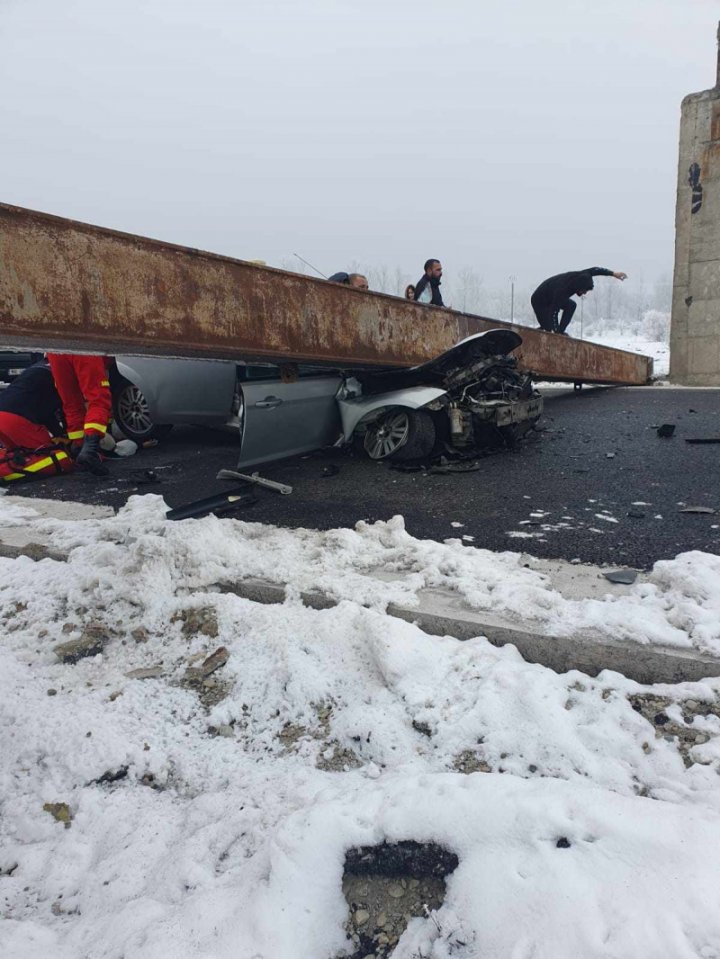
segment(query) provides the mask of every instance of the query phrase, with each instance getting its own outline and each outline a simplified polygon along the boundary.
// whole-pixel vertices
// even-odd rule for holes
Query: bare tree
[[[477,313],[480,309],[482,279],[472,267],[465,266],[457,273],[457,300],[456,307],[463,312]]]
[[[298,273],[306,275],[308,271],[306,266],[300,259],[293,257],[283,257],[280,262],[280,269],[290,272]]]
[[[657,310],[663,312],[670,312],[672,301],[672,277],[669,272],[663,274],[657,279],[653,293],[652,300],[652,307]]]
[[[392,282],[388,268],[383,266],[370,268],[367,273],[370,289],[374,290],[378,292],[388,293],[392,293]]]
[[[404,296],[405,289],[410,284],[414,282],[407,273],[403,271],[400,267],[396,267],[395,269],[393,282],[394,288],[393,292],[400,296]]]

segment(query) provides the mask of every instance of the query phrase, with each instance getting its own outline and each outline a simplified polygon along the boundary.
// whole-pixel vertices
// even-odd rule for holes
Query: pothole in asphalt
[[[393,844],[385,842],[379,845],[351,849],[346,856],[342,887],[351,914],[345,926],[356,948],[346,959],[364,959],[369,956],[384,959],[390,955],[411,920],[416,917],[427,918],[443,904],[446,889],[445,878],[457,868],[458,859],[455,854],[435,844],[404,841]]]

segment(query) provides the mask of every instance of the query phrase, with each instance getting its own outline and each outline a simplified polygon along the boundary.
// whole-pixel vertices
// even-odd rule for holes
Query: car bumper
[[[526,400],[518,400],[510,402],[498,401],[484,404],[482,410],[473,410],[474,415],[484,422],[493,424],[498,427],[504,427],[519,423],[535,420],[543,413],[543,398],[539,396],[534,396]]]

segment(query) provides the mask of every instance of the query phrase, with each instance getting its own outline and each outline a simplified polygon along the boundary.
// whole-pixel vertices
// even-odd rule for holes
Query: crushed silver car
[[[533,387],[530,375],[518,370],[513,351],[523,342],[514,331],[495,330],[470,337],[435,359],[417,367],[338,372],[299,364],[285,367],[215,361],[117,357],[113,385],[116,423],[130,438],[140,442],[168,431],[174,423],[192,423],[239,431],[241,448],[239,465],[248,466],[328,446],[356,441],[371,459],[406,460],[423,459],[450,449],[470,453],[497,441],[513,441],[529,429],[542,413],[542,398]]]
[[[369,458],[404,460],[428,458],[433,452],[449,448],[471,452],[497,441],[512,442],[529,430],[542,413],[543,403],[541,396],[533,387],[531,376],[518,370],[516,359],[510,355],[523,341],[514,331],[494,330],[470,337],[435,359],[418,367],[356,374],[361,390],[358,397],[340,396],[339,401],[345,439],[349,441],[358,430],[363,436],[362,445]]]

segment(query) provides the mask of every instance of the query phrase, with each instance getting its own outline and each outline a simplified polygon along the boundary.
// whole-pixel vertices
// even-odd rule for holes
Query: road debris
[[[608,581],[617,584],[632,585],[638,577],[638,571],[629,568],[625,568],[612,571],[604,572],[603,575]]]
[[[140,680],[153,679],[158,679],[162,677],[164,673],[164,668],[160,665],[155,666],[137,668],[126,672],[125,675],[127,678]]]
[[[657,429],[657,436],[664,438],[668,438],[673,436],[676,428],[674,424],[661,424]]]
[[[81,659],[95,656],[101,653],[109,640],[107,632],[103,627],[88,625],[83,630],[79,638],[55,645],[53,651],[61,663],[72,665],[76,663]]]
[[[717,510],[713,508],[702,506],[688,506],[679,510],[680,513],[705,514],[712,515],[716,514]]]
[[[231,470],[221,469],[218,473],[216,478],[219,480],[228,479],[236,479],[244,482],[261,486],[277,491],[284,495],[290,495],[293,490],[292,486],[267,479],[260,476],[258,472],[250,474],[246,474]]]
[[[150,469],[144,470],[131,473],[128,477],[119,477],[119,482],[128,483],[134,485],[142,485],[155,484],[161,482],[160,478],[154,470]]]
[[[213,513],[220,515],[234,509],[254,504],[258,499],[246,491],[244,486],[233,490],[195,501],[167,511],[165,516],[169,520],[179,520],[198,517]]]
[[[198,681],[205,679],[220,668],[225,665],[229,658],[229,651],[225,646],[221,646],[210,655],[198,666],[189,666],[186,670],[186,679]]]
[[[51,814],[56,821],[64,823],[66,829],[70,828],[73,817],[72,813],[68,804],[63,802],[59,803],[54,803],[46,802],[43,806],[43,810]]]

